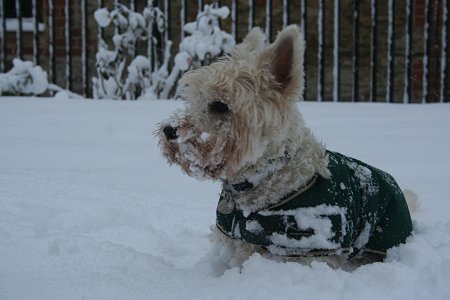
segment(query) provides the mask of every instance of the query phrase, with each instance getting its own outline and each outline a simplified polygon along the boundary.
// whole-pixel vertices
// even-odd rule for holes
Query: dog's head
[[[290,26],[278,34],[276,41],[265,48],[264,36],[259,28],[254,28],[230,55],[210,65],[186,73],[180,80],[180,95],[185,101],[185,109],[175,112],[171,118],[161,123],[157,133],[163,153],[169,163],[176,163],[189,175],[202,179],[231,179],[263,157],[269,159],[283,155],[286,147],[296,143],[293,132],[298,131],[298,127],[302,122],[295,103],[301,97],[304,87],[303,62],[304,42],[297,26]]]

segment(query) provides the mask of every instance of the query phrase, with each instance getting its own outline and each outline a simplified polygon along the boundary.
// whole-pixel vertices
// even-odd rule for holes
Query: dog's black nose
[[[177,138],[177,129],[170,126],[168,126],[163,128],[163,132],[166,137],[167,140],[173,140]]]

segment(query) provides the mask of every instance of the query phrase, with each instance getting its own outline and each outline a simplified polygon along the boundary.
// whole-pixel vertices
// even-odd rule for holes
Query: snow
[[[213,6],[205,5],[203,11],[197,15],[197,20],[186,24],[183,27],[183,31],[191,35],[184,38],[180,44],[179,49],[180,49],[179,53],[185,53],[192,57],[193,60],[196,59],[203,61],[209,56],[214,58],[223,53],[228,53],[234,48],[235,44],[233,36],[220,29],[219,24],[219,18],[226,19],[230,13],[229,8],[225,6],[218,8],[214,8]],[[180,71],[185,67],[179,66]],[[186,66],[184,62],[182,66]]]
[[[299,240],[294,238],[290,238],[287,234],[273,233],[271,237],[271,240],[274,245],[268,249],[273,253],[287,254],[288,249],[336,249],[340,247],[340,244],[330,241],[336,234],[332,229],[332,224],[331,219],[326,217],[328,216],[339,215],[342,221],[341,233],[343,237],[346,233],[345,225],[346,223],[345,213],[346,215],[346,209],[341,207],[335,206],[321,205],[316,207],[300,208],[300,209],[284,211],[263,211],[258,214],[266,216],[276,215],[289,216],[294,216],[297,225],[300,230],[308,230],[312,229],[314,233],[310,236],[305,236]],[[280,245],[284,248],[279,248]]]
[[[26,61],[22,61],[19,59],[13,59],[13,68],[4,74],[0,73],[0,95],[3,93],[16,93],[33,94],[38,95],[44,93],[47,89],[48,85],[47,74],[40,66],[34,66],[32,62]]]
[[[162,157],[153,133],[158,123],[184,104],[176,101],[111,101],[69,100],[62,97],[58,99],[0,97],[0,299],[386,299],[450,299],[450,223],[449,178],[450,162],[447,158],[450,147],[450,105],[413,105],[330,103],[298,103],[307,123],[328,148],[362,160],[392,174],[403,188],[409,188],[418,194],[421,206],[413,215],[415,232],[405,245],[390,250],[386,262],[366,265],[352,271],[333,269],[324,263],[314,263],[310,266],[277,262],[255,255],[245,262],[241,270],[233,268],[218,276],[214,260],[208,253],[211,247],[207,236],[215,219],[215,212],[220,190],[219,183],[201,182],[183,175],[179,168],[168,166]],[[256,229],[258,224],[246,224]]]
[[[8,18],[6,21],[6,31],[10,32],[14,31],[18,31],[19,26],[19,22],[18,19],[14,18]],[[22,31],[27,32],[31,32],[35,29],[34,28],[33,18],[22,18]],[[45,24],[39,22],[38,26],[39,32],[44,32],[46,28]]]
[[[166,39],[163,44],[164,52],[156,58],[163,60],[161,64],[152,64],[157,43],[153,36],[153,26],[156,25],[155,29],[163,34],[165,21],[162,12],[150,1],[143,9],[142,14],[134,11],[126,6],[115,1],[115,8],[110,11],[105,8],[97,9],[94,13],[95,19],[101,28],[113,25],[115,34],[111,37],[115,50],[108,50],[108,43],[100,37],[98,51],[96,55],[96,61],[97,77],[92,78],[94,98],[121,99],[157,98],[162,94],[168,94],[172,87],[174,80],[169,81],[168,65],[170,58],[171,41]],[[147,41],[147,56],[136,56],[136,46],[139,41]],[[179,72],[178,68],[173,68],[171,77],[178,76]],[[134,2],[130,2],[130,7],[135,8]]]
[[[175,57],[175,65],[182,71],[187,71],[189,68],[192,62],[192,57],[186,52],[179,52]]]

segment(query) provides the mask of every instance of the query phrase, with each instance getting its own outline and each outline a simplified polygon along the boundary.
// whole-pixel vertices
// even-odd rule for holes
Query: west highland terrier
[[[186,107],[161,124],[157,132],[162,150],[169,163],[178,164],[186,174],[197,178],[222,181],[223,189],[218,203],[215,236],[216,248],[228,266],[240,265],[249,255],[256,252],[275,259],[287,260],[294,259],[304,260],[321,259],[338,266],[359,257],[363,253],[383,256],[387,249],[403,243],[412,231],[411,217],[403,193],[390,175],[360,161],[326,149],[305,125],[296,105],[304,90],[304,74],[303,59],[305,44],[297,26],[290,26],[278,34],[274,43],[266,47],[265,38],[260,29],[254,28],[230,55],[210,65],[186,73],[180,80],[180,96],[186,101]]]

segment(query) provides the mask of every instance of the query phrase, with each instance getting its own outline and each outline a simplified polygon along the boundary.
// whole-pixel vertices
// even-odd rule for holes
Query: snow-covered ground
[[[406,244],[390,251],[386,262],[367,265],[352,271],[334,270],[321,262],[306,266],[294,263],[279,263],[254,256],[245,263],[243,269],[230,269],[220,276],[214,276],[208,263],[208,232],[215,219],[215,208],[220,187],[217,183],[199,182],[186,176],[176,167],[169,167],[162,158],[153,134],[156,124],[183,103],[172,101],[103,101],[17,98],[1,97],[0,102],[0,299],[352,299],[450,299],[450,113],[450,105],[415,105],[298,103],[306,121],[316,134],[329,148],[358,158],[391,173],[402,187],[414,190],[422,202],[420,210],[413,214],[415,233]]]

